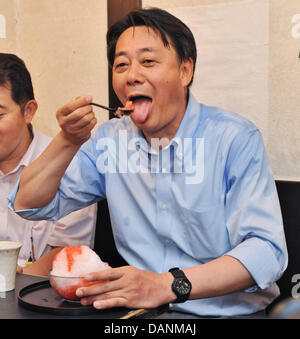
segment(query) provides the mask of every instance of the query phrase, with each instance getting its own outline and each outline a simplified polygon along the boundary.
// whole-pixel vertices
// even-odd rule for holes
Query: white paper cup
[[[18,255],[22,244],[18,242],[6,241],[0,241],[0,292],[5,292],[13,290],[15,287],[15,281]]]

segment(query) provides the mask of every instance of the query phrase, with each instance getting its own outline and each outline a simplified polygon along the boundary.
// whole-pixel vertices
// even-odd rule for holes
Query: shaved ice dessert
[[[67,300],[71,300],[76,301],[81,299],[76,296],[76,291],[79,287],[90,286],[96,284],[102,283],[105,281],[88,281],[83,278],[84,275],[93,272],[95,272],[110,268],[108,264],[103,262],[97,254],[91,248],[81,245],[83,246],[69,246],[65,247],[59,252],[55,256],[52,263],[52,269],[50,273],[50,283],[53,289],[62,297]]]

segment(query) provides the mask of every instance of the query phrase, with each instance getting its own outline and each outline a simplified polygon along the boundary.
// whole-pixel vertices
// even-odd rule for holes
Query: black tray
[[[51,286],[49,280],[44,280],[26,286],[20,289],[18,293],[18,301],[21,306],[32,311],[49,314],[65,316],[92,315],[97,318],[110,319],[131,318],[139,319],[148,318],[154,318],[160,314],[166,312],[168,309],[168,305],[163,305],[157,308],[144,310],[144,312],[137,312],[140,313],[135,315],[137,310],[131,310],[124,307],[107,309],[105,310],[98,310],[91,306],[83,306],[78,302],[67,301],[58,295]]]
[[[78,302],[73,302],[67,301],[58,295],[56,293],[52,288],[48,280],[34,283],[23,288],[19,291],[18,298],[19,304],[26,308],[30,310],[46,313],[49,313],[59,315],[86,315],[96,313],[100,314],[104,311],[97,310],[92,306],[83,306]],[[121,313],[122,314],[128,312],[128,310]]]

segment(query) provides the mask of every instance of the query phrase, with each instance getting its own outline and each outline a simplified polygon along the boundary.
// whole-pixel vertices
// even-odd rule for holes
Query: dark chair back
[[[284,181],[276,181],[277,190],[280,202],[283,220],[289,259],[287,268],[282,276],[277,282],[281,293],[279,297],[268,307],[268,311],[272,311],[277,304],[287,300],[292,297],[292,291],[296,292],[300,295],[300,287],[297,276],[300,272],[300,182]],[[298,284],[299,288],[297,288],[297,280]]]
[[[117,267],[127,265],[126,261],[122,257],[117,250],[114,239],[112,230],[107,200],[103,200],[98,203],[97,220],[95,236],[94,250],[100,257],[104,262],[108,262],[111,267]]]
[[[300,182],[277,181],[276,184],[278,192],[282,213],[285,233],[289,258],[288,267],[278,282],[281,292],[280,299],[291,297],[292,288],[296,284],[293,281],[293,276],[300,273]]]

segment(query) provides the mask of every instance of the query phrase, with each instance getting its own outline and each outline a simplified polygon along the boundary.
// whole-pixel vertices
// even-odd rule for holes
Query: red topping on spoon
[[[133,110],[134,109],[133,102],[129,100],[128,100],[125,105],[124,109],[127,110]]]

